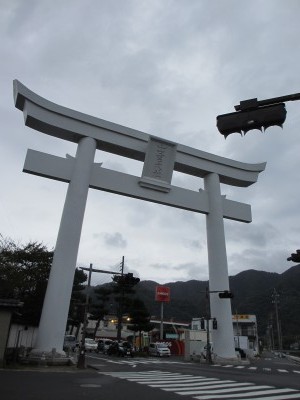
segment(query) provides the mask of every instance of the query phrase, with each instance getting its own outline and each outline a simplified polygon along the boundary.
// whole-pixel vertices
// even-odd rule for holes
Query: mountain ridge
[[[232,306],[232,313],[245,314],[255,314],[257,318],[259,335],[264,336],[269,325],[272,324],[275,330],[276,325],[275,316],[275,307],[273,301],[274,288],[279,296],[278,308],[280,321],[284,340],[294,340],[300,337],[300,264],[291,267],[282,273],[270,272],[252,269],[240,272],[238,274],[229,277],[229,285],[234,297],[231,302]],[[160,318],[160,303],[155,302],[155,290],[156,286],[166,286],[170,287],[170,295],[171,301],[164,306],[164,318],[171,319],[190,323],[193,318],[206,315],[207,303],[205,294],[208,281],[194,280],[172,282],[161,284],[151,280],[142,281],[135,287],[136,295],[143,300],[151,316]]]

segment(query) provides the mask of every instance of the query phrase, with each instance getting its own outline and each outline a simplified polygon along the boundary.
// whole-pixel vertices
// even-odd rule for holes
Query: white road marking
[[[99,374],[108,375],[113,377],[127,380],[136,383],[149,386],[149,387],[158,388],[164,391],[171,392],[184,396],[191,396],[195,399],[204,400],[218,399],[239,400],[279,400],[300,399],[300,391],[290,388],[277,388],[273,386],[263,385],[257,385],[253,383],[232,381],[230,380],[223,380],[216,378],[207,378],[202,376],[184,375],[186,374],[166,372],[154,370],[155,371],[133,372],[99,372]]]

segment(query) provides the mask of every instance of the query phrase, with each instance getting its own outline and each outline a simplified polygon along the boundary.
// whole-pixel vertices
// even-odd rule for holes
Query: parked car
[[[109,339],[100,339],[99,341],[98,339],[97,350],[95,351],[99,352],[103,352],[105,355],[107,352],[107,351],[112,343],[113,343],[113,340]]]
[[[122,342],[121,342],[117,345],[119,345],[119,355],[124,357],[129,356],[129,357],[133,357],[134,355],[133,347],[130,342],[126,341]]]
[[[75,336],[73,335],[65,335],[64,339],[63,350],[66,351],[75,351],[75,350],[77,346],[77,341]]]
[[[90,338],[86,338],[85,341],[85,350],[87,351],[91,351],[89,352],[95,351],[97,350],[97,346],[98,346],[96,341],[95,340]]]
[[[166,356],[170,356],[171,354],[169,347],[165,344],[156,342],[158,343],[151,343],[149,346],[149,355],[157,356],[161,357]]]
[[[114,355],[122,357],[128,356],[133,357],[134,353],[133,354],[133,349],[130,343],[125,341],[123,342],[121,342],[113,341],[109,347],[108,351],[107,349],[107,354],[110,355]]]

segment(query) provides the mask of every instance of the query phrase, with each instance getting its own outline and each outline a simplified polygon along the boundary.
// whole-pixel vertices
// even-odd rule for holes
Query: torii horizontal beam
[[[167,193],[155,190],[150,190],[138,184],[141,178],[116,171],[109,170],[99,166],[99,164],[94,164],[89,184],[90,188],[96,189],[152,202],[204,214],[209,213],[209,204],[207,192],[202,189],[198,192],[174,186],[171,186],[171,190]],[[28,149],[23,171],[29,173],[69,183],[71,178],[75,159],[72,157],[64,158]],[[251,222],[251,206],[240,202],[229,200],[222,196],[223,210],[223,217],[229,219],[244,222]]]

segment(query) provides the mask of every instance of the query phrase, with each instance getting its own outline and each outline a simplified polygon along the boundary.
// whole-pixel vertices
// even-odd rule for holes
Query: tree
[[[41,243],[33,242],[23,245],[18,245],[10,239],[5,239],[1,236],[0,245],[0,298],[8,298],[17,299],[23,302],[22,315],[18,319],[22,322],[36,325],[39,321],[44,297],[47,285],[53,255],[53,251],[49,251]]]
[[[76,268],[75,272],[72,292],[68,316],[67,329],[71,335],[75,327],[76,329],[75,335],[77,338],[81,323],[83,323],[84,319],[84,313],[85,301],[86,297],[83,291],[86,287],[82,284],[87,280],[87,274],[83,270]]]
[[[136,298],[134,299],[133,299],[129,315],[131,322],[131,324],[127,326],[128,329],[133,331],[135,332],[139,332],[139,344],[141,348],[142,339],[141,341],[142,335],[142,331],[147,332],[152,331],[150,330],[154,329],[154,324],[150,323],[150,315],[144,303],[141,299],[137,298]]]
[[[108,304],[110,301],[110,299],[112,292],[108,285],[106,288],[105,286],[101,286],[94,289],[94,293],[96,294],[97,302],[95,302],[91,304],[91,314],[90,318],[91,320],[95,320],[97,321],[95,327],[93,336],[95,337],[101,321],[108,312]]]
[[[23,302],[24,305],[21,311],[21,315],[14,315],[14,321],[30,325],[38,325],[40,318],[45,294],[53,258],[53,251],[49,251],[42,243],[34,242],[29,242],[24,245],[15,243],[12,239],[5,238],[0,234],[0,298],[7,299],[17,299]],[[86,275],[80,273],[82,272],[76,269],[74,283],[75,293],[80,290],[80,286],[86,279]]]
[[[118,321],[117,330],[117,341],[121,340],[121,333],[122,329],[123,315],[128,312],[132,304],[132,296],[135,294],[135,290],[133,288],[134,284],[125,279],[125,275],[120,276],[113,276],[113,290],[114,298],[117,304],[117,317]]]

